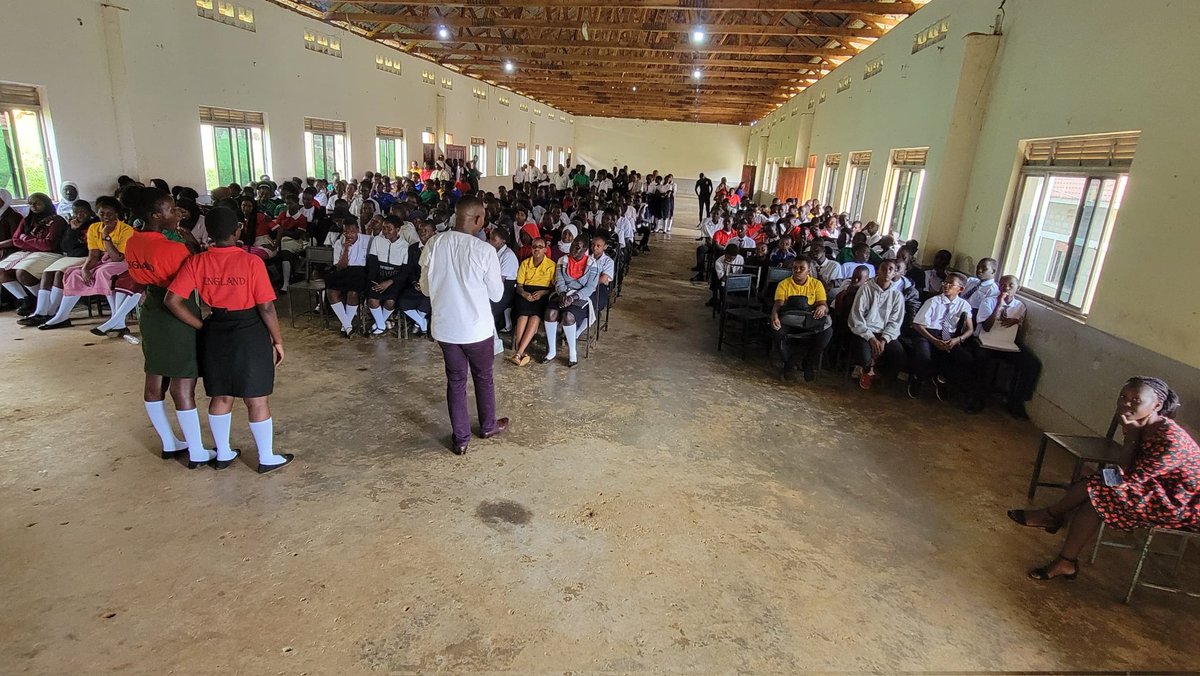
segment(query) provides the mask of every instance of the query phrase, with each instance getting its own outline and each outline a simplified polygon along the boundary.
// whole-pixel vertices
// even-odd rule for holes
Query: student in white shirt
[[[466,453],[471,436],[471,424],[467,398],[468,375],[474,382],[481,436],[486,439],[504,432],[508,426],[508,418],[495,418],[495,396],[492,371],[494,358],[494,320],[489,303],[501,300],[504,290],[497,251],[475,235],[484,227],[484,203],[476,197],[462,197],[456,204],[454,229],[437,235],[430,239],[422,252],[420,289],[431,299],[433,320],[431,332],[443,352],[448,383],[447,398],[453,433],[453,453],[460,455]]]
[[[828,257],[826,248],[823,240],[816,240],[810,243],[808,253],[811,260],[812,274],[825,286],[828,298],[837,296],[831,292],[842,278],[841,265],[834,260]]]
[[[710,287],[712,296],[705,306],[716,306],[727,276],[741,274],[744,264],[744,259],[740,252],[741,248],[739,244],[732,240],[727,243],[722,256],[717,257],[714,263],[714,274],[711,279]]]
[[[906,355],[899,339],[905,312],[903,296],[893,291],[895,265],[891,260],[880,263],[876,277],[858,289],[848,319],[850,350],[852,363],[861,370],[859,385],[864,390],[870,389],[875,378],[878,374],[876,368],[880,363],[887,363],[893,370],[905,365]]]
[[[992,258],[982,258],[976,266],[976,276],[968,279],[962,295],[963,299],[968,301],[977,316],[982,302],[988,298],[993,298],[1000,293],[995,277],[997,270],[997,261]]]
[[[961,380],[970,374],[972,354],[963,344],[974,333],[970,305],[959,296],[965,284],[965,276],[951,271],[943,280],[941,293],[925,301],[913,321],[914,336],[910,349],[911,370],[908,391],[910,398],[918,398],[923,381],[932,381],[939,401],[946,398],[946,385],[952,380]]]
[[[504,288],[503,296],[499,301],[491,303],[497,329],[504,333],[511,332],[512,324],[510,311],[515,293],[515,287],[519,262],[515,253],[509,245],[506,231],[502,228],[496,228],[491,231],[489,241],[497,251]]]
[[[1028,348],[1018,342],[1018,335],[1026,316],[1026,305],[1015,295],[1020,288],[1016,276],[1006,275],[999,279],[997,295],[985,298],[979,305],[976,333],[979,342],[975,347],[975,380],[972,399],[969,403],[968,412],[983,410],[986,396],[990,388],[995,362],[1004,361],[1013,366],[1013,375],[1010,381],[1006,399],[1007,411],[1016,419],[1028,419],[1024,403],[1031,400],[1041,371],[1041,362]]]
[[[342,231],[332,241],[334,268],[326,277],[326,289],[328,301],[331,309],[340,322],[343,335],[348,339],[353,333],[352,322],[357,315],[358,307],[362,294],[367,285],[367,273],[366,262],[371,238],[361,235],[358,223],[347,218]]]
[[[591,253],[593,264],[598,267],[597,289],[591,298],[597,312],[603,310],[608,304],[611,284],[615,281],[616,271],[615,261],[607,255],[607,240],[602,236],[594,236],[591,241]]]
[[[368,308],[374,321],[373,335],[381,335],[386,332],[388,322],[403,288],[399,282],[402,269],[408,261],[409,244],[400,238],[398,228],[401,222],[398,217],[390,215],[383,222],[381,235],[371,238],[370,245],[367,256],[367,296]]]

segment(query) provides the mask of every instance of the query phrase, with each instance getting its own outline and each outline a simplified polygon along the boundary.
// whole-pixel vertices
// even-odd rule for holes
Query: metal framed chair
[[[1102,541],[1103,529],[1097,537],[1097,542],[1092,555],[1093,564],[1101,545],[1132,549],[1139,548],[1139,554],[1126,595],[1122,601],[1127,604],[1131,603],[1133,595],[1138,587],[1144,587],[1172,593],[1181,593],[1194,598],[1200,598],[1200,590],[1186,590],[1176,582],[1191,538],[1200,537],[1200,531],[1157,527],[1150,527],[1140,546]],[[1174,560],[1170,575],[1171,584],[1161,584],[1142,581],[1141,577],[1149,554],[1152,554]],[[1178,538],[1176,548],[1168,550],[1155,550],[1150,547],[1156,536],[1167,536]]]
[[[737,343],[732,343],[740,346],[742,350],[742,360],[746,358],[748,347],[753,340],[753,331],[760,323],[765,324],[769,315],[751,306],[753,286],[753,276],[748,274],[728,275],[725,280],[725,285],[719,304],[718,351],[721,351],[726,342],[726,324],[730,321],[737,322],[740,326]]]
[[[1039,487],[1067,488],[1081,478],[1085,464],[1094,463],[1101,467],[1114,466],[1120,462],[1123,451],[1122,445],[1113,440],[1119,421],[1115,414],[1104,437],[1053,433],[1044,433],[1039,446],[1027,495],[1029,501],[1033,499]],[[1074,458],[1070,481],[1064,483],[1041,481],[1041,474],[1047,449],[1051,443],[1061,448]]]
[[[325,292],[326,286],[323,280],[312,279],[313,265],[333,265],[333,247],[307,247],[306,252],[304,270],[304,280],[289,285],[288,294],[288,304],[292,327],[296,329],[296,320],[298,316],[319,314],[323,327],[327,329],[329,322],[329,314],[326,310]],[[298,295],[302,297],[307,308],[315,298],[316,310],[304,310],[297,314],[295,306],[295,300]]]

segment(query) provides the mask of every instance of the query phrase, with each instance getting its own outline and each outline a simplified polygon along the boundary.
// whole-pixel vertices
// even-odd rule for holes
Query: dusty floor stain
[[[1039,433],[993,411],[972,418],[932,401],[911,401],[887,384],[867,393],[829,373],[810,385],[781,383],[765,363],[718,352],[703,287],[686,282],[695,241],[682,225],[671,242],[654,241],[611,315],[613,325],[578,368],[495,365],[499,411],[514,423],[502,437],[475,441],[464,458],[449,454],[442,365],[436,345],[424,340],[345,340],[311,325],[284,331],[288,352],[273,399],[277,451],[297,453],[296,465],[263,478],[245,461],[221,473],[162,460],[140,404],[141,354],[122,340],[95,341],[85,329],[32,333],[0,315],[0,341],[26,339],[1,354],[0,523],[0,673],[352,674],[357,673],[795,673],[803,671],[1184,670],[1200,668],[1198,601],[1147,591],[1130,607],[1119,603],[1132,568],[1132,553],[1107,549],[1073,584],[1033,584],[1023,571],[1048,559],[1061,540],[1009,524],[1003,510],[1021,505]],[[244,411],[236,410],[233,444],[254,453]],[[1047,472],[1070,470],[1055,458]]]

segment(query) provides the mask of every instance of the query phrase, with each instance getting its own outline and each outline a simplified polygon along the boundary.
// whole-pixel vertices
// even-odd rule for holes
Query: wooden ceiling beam
[[[542,33],[557,31],[580,31],[583,22],[495,17],[472,18],[459,16],[435,17],[401,17],[397,14],[338,12],[328,18],[365,23],[396,24],[436,28],[443,25],[449,28],[474,28],[504,30],[517,28],[534,30]],[[733,24],[719,24],[711,23],[704,26],[709,36],[728,34],[763,35],[789,37],[801,36],[869,39],[882,37],[885,31],[873,27],[853,28],[834,26],[828,27],[812,24],[799,27],[785,26],[768,26],[741,23]],[[607,23],[588,22],[589,32],[622,31],[645,33],[679,33],[690,34],[696,24],[647,22]]]
[[[817,72],[821,71],[821,64],[799,61],[743,60],[710,58],[694,60],[678,60],[659,58],[637,58],[620,55],[591,55],[538,51],[525,53],[485,51],[449,48],[435,52],[422,52],[433,58],[442,55],[459,55],[471,58],[468,62],[447,61],[461,67],[482,61],[493,62],[513,61],[517,69],[530,68],[543,63],[569,63],[575,68],[592,66],[605,67],[615,64],[627,66],[631,68],[649,65],[674,66],[689,71],[694,68],[707,69],[740,70],[761,70],[794,73]],[[561,68],[550,68],[550,70],[561,70]],[[630,73],[636,77],[636,70]]]
[[[390,5],[444,7],[478,7],[527,9],[531,7],[550,8],[612,8],[616,1],[621,7],[668,10],[698,9],[707,14],[736,11],[749,11],[777,13],[781,12],[836,13],[851,13],[865,15],[890,15],[905,16],[914,14],[922,4],[907,1],[887,2],[874,2],[858,0],[609,0],[368,0],[373,5]]]
[[[686,42],[671,44],[643,44],[639,43],[590,41],[586,42],[565,41],[561,39],[534,39],[491,36],[474,36],[462,33],[443,40],[432,34],[395,33],[388,36],[400,43],[423,43],[426,48],[451,49],[451,44],[471,44],[510,47],[569,49],[573,52],[600,50],[646,53],[653,52],[683,54],[738,54],[750,56],[786,56],[831,58],[836,57],[851,58],[860,50],[850,49],[805,47],[750,46],[746,47],[713,45],[700,49]]]

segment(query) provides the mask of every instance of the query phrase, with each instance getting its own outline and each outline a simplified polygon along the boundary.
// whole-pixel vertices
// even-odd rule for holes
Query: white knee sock
[[[404,314],[412,319],[422,331],[428,331],[428,324],[426,316],[418,310],[405,310]]]
[[[51,290],[41,290],[40,288],[37,294],[38,299],[34,314],[44,316],[49,312],[49,308],[51,295]]]
[[[282,278],[282,283],[281,290],[287,291],[290,280],[292,266],[290,261],[285,260],[281,262]]]
[[[69,319],[71,311],[81,298],[80,296],[62,296],[57,312],[46,324],[57,324]]]
[[[20,300],[26,297],[27,293],[25,287],[18,282],[15,281],[3,282],[3,288],[9,291],[16,299]]]
[[[331,309],[343,327],[344,328],[350,326],[345,315],[345,304],[341,302],[329,304]]]
[[[46,314],[51,314],[56,313],[63,298],[63,292],[62,288],[52,286],[50,290],[50,297],[48,306],[46,309]]]
[[[569,353],[569,361],[573,362],[577,361],[577,326],[573,324],[569,325],[564,324],[563,329]]]
[[[273,419],[269,418],[260,422],[250,422],[249,425],[257,447],[259,463],[261,465],[275,465],[284,462],[285,458],[273,453]]]
[[[504,310],[505,332],[511,332],[513,327],[512,316],[512,308],[508,308]]]
[[[345,329],[352,329],[353,319],[357,316],[358,306],[344,305],[345,317],[343,323]]]
[[[165,412],[165,405],[163,401],[148,401],[144,403],[147,414],[155,430],[159,434],[164,452],[173,452],[187,449],[187,443],[175,436]]]
[[[229,444],[232,414],[215,415],[210,413],[208,416],[210,430],[213,436],[216,453],[216,459],[219,461],[225,461],[232,460],[235,456]]]
[[[382,331],[384,330],[386,320],[382,307],[369,309],[374,320],[375,330]]]
[[[176,410],[176,416],[188,446],[189,460],[196,462],[207,462],[215,458],[215,453],[211,450],[204,448],[203,443],[199,418],[197,409],[185,410]]]
[[[141,294],[128,294],[119,291],[115,293],[116,305],[112,315],[109,320],[97,328],[103,331],[108,331],[122,329],[126,328],[126,319],[128,315],[137,305],[141,298]]]
[[[558,322],[544,321],[546,330],[548,347],[546,358],[550,359],[555,357],[557,353],[557,340]]]

